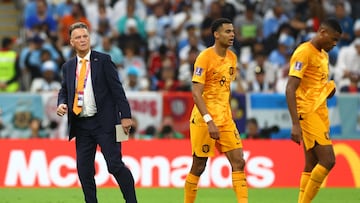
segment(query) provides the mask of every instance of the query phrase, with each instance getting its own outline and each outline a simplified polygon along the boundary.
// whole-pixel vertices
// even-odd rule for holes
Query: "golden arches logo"
[[[359,188],[360,186],[360,172],[359,174],[360,168],[360,157],[354,149],[350,146],[346,144],[342,143],[337,143],[339,144],[334,144],[334,150],[335,156],[337,156],[342,155],[347,161],[351,171],[354,179],[355,187]],[[327,182],[327,178],[323,181],[322,187],[326,187],[325,186]]]

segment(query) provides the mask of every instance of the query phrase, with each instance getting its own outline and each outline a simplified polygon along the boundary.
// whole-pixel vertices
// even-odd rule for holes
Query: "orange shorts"
[[[215,147],[221,152],[226,152],[243,147],[242,144],[239,133],[234,122],[230,122],[228,125],[222,126],[218,126],[220,132],[220,136],[219,140],[212,139],[209,134],[207,125],[197,125],[193,123],[190,123],[190,136],[192,149],[192,153],[199,157],[211,157],[215,155]]]
[[[330,123],[328,118],[327,115],[321,114],[315,112],[308,115],[301,120],[300,119],[300,123],[302,130],[302,137],[306,150],[308,150],[314,147],[316,141],[319,145],[331,145],[332,143],[329,136]]]

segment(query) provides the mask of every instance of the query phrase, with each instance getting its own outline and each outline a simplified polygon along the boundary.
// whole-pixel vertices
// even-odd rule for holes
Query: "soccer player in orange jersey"
[[[237,57],[229,48],[233,43],[235,34],[233,25],[231,21],[225,18],[221,18],[214,21],[211,28],[215,41],[214,45],[202,51],[197,58],[194,67],[194,71],[192,79],[193,85],[192,93],[195,105],[194,105],[190,119],[190,132],[193,160],[190,172],[187,174],[184,190],[184,203],[193,203],[196,197],[198,181],[205,168],[208,157],[214,156],[215,152],[215,147],[221,152],[225,154],[231,165],[232,169],[232,181],[234,190],[239,203],[248,203],[248,192],[244,168],[245,163],[243,156],[242,144],[239,133],[233,120],[230,107],[230,82],[235,79],[237,62]]]
[[[326,100],[334,95],[335,91],[335,85],[333,81],[329,81],[328,75],[329,67],[328,52],[334,47],[340,38],[342,30],[338,22],[333,19],[326,19],[320,26],[314,38],[298,46],[291,57],[290,64],[289,78],[286,89],[286,96],[288,107],[292,121],[291,139],[299,145],[302,141],[304,146],[305,162],[304,170],[301,175],[300,184],[300,190],[298,200],[299,203],[309,203],[316,195],[322,183],[335,163],[335,158],[332,143],[329,137],[329,125],[328,110]]]

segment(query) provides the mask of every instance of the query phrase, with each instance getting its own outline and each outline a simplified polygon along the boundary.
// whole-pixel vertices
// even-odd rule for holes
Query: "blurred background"
[[[234,119],[245,143],[248,143],[249,151],[259,155],[275,153],[275,157],[270,157],[274,165],[267,168],[277,168],[277,156],[293,147],[289,141],[291,124],[284,93],[287,80],[290,56],[298,44],[310,39],[318,28],[322,19],[329,17],[337,18],[343,29],[343,33],[337,46],[329,52],[330,62],[330,78],[334,80],[337,86],[337,91],[334,97],[328,101],[331,126],[330,136],[341,144],[336,149],[339,154],[349,154],[342,167],[351,172],[360,171],[360,93],[360,1],[352,0],[276,0],[272,1],[258,0],[26,0],[0,0],[0,135],[2,146],[8,145],[2,156],[3,163],[9,162],[11,153],[15,148],[25,149],[24,154],[31,154],[32,150],[31,146],[37,146],[53,157],[53,149],[67,140],[67,117],[56,117],[57,94],[62,76],[61,67],[64,62],[75,55],[69,44],[68,28],[71,24],[78,21],[86,22],[91,30],[91,49],[109,54],[116,66],[131,106],[134,120],[129,145],[144,151],[126,151],[138,161],[144,156],[160,154],[170,159],[183,155],[190,155],[188,121],[193,104],[191,92],[191,80],[194,62],[199,52],[213,44],[214,40],[211,33],[210,25],[215,18],[224,17],[231,19],[235,28],[236,38],[232,50],[238,56],[237,77],[231,84],[232,96],[231,105]],[[360,177],[350,179],[344,185],[360,187]],[[267,148],[273,142],[281,147],[274,151]],[[167,144],[167,150],[154,150]],[[350,171],[347,162],[355,163]],[[168,150],[175,154],[169,158]],[[300,171],[301,164],[294,166]],[[348,148],[342,148],[343,141]],[[4,167],[0,172],[7,173]],[[59,155],[65,152],[59,149]],[[274,182],[263,186],[271,186]],[[257,143],[261,146],[258,150]]]

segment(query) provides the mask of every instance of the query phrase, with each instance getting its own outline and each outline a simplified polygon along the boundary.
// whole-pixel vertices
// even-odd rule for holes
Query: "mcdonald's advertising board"
[[[79,187],[79,183],[76,170],[75,147],[74,141],[41,139],[19,140],[4,139],[0,141],[1,150],[0,159],[0,187]],[[192,162],[190,142],[188,139],[178,140],[172,139],[162,140],[130,140],[122,143],[123,151],[123,160],[133,173],[135,181],[137,187],[183,187],[184,181]],[[255,188],[284,187],[298,187],[299,179],[304,163],[302,147],[289,140],[243,140],[244,150],[244,157],[246,161],[246,170],[248,186]],[[335,140],[333,143],[337,161],[335,165],[322,187],[353,187],[360,188],[360,140]],[[199,183],[199,187],[231,187],[231,168],[224,154],[218,154],[210,159]],[[99,149],[96,154],[95,161],[96,172],[95,179],[99,186],[108,187],[116,187],[115,181],[108,172],[105,160]]]

